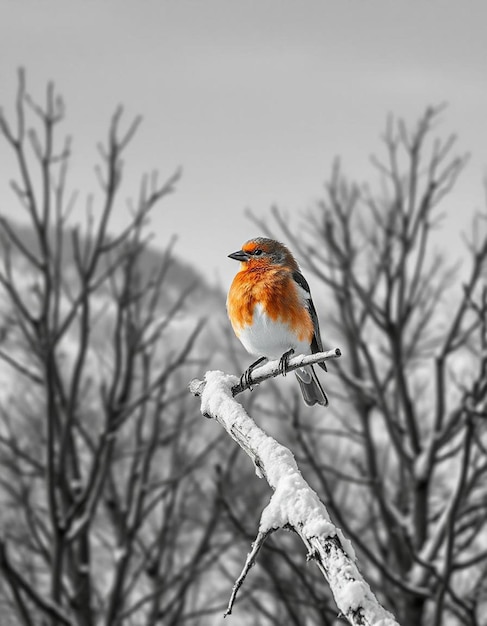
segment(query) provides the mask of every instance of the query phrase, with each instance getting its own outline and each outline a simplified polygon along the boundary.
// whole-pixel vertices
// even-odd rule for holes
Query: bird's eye
[[[252,253],[256,256],[259,256],[263,254],[263,251],[261,249],[257,249]]]

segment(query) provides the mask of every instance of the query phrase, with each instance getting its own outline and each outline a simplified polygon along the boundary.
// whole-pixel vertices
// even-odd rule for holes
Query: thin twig
[[[251,550],[248,554],[243,568],[233,587],[230,599],[226,610],[223,617],[226,617],[232,613],[232,609],[238,592],[246,578],[247,575],[253,565],[255,564],[257,556],[265,541],[271,532],[272,531],[262,532],[259,531],[255,541],[252,545]]]
[[[275,360],[267,363],[253,370],[249,381],[241,381],[231,388],[234,396],[261,383],[266,380],[272,378],[282,375],[282,370],[279,366],[279,360]],[[286,369],[286,373],[298,369],[307,365],[312,365],[341,357],[341,352],[339,348],[335,349],[310,355],[299,355],[290,359]],[[189,388],[193,395],[201,396],[205,387],[206,382],[195,379],[189,383]]]

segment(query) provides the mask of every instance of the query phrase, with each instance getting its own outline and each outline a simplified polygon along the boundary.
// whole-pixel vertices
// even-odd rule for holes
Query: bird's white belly
[[[273,320],[263,313],[261,305],[257,304],[254,309],[252,325],[247,326],[240,330],[238,337],[248,352],[253,355],[258,356],[264,356],[270,359],[278,359],[286,352],[292,348],[296,354],[310,354],[310,348],[309,343],[305,341],[299,341],[288,325],[279,321]]]

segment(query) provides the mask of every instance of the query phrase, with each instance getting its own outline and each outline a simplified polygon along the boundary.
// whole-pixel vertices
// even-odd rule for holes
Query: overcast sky
[[[92,166],[96,158],[95,144],[105,133],[110,115],[119,102],[125,105],[127,121],[140,112],[144,122],[126,157],[128,177],[123,196],[136,195],[139,174],[154,167],[167,177],[180,165],[185,170],[177,192],[158,208],[152,225],[162,246],[173,232],[179,234],[178,255],[199,266],[210,279],[226,286],[237,267],[226,256],[257,231],[243,214],[247,207],[263,218],[274,202],[293,214],[307,208],[319,197],[335,156],[341,154],[345,170],[359,179],[371,179],[370,153],[380,151],[380,136],[390,111],[413,123],[428,105],[449,102],[438,134],[458,133],[458,150],[472,152],[472,159],[458,186],[445,236],[457,250],[458,232],[467,225],[473,210],[481,208],[484,197],[482,182],[487,170],[487,3],[483,0],[445,1],[429,0],[319,0],[170,0],[42,0],[32,1],[0,0],[0,102],[11,116],[16,86],[16,68],[26,66],[30,91],[40,99],[47,81],[53,79],[67,102],[67,118],[64,129],[75,136],[72,185],[84,193],[97,188]],[[0,184],[1,211],[10,212],[13,208],[3,174]],[[4,146],[0,148],[0,172],[10,171]],[[115,220],[123,220],[127,208],[121,202]],[[85,206],[80,201],[78,219]]]

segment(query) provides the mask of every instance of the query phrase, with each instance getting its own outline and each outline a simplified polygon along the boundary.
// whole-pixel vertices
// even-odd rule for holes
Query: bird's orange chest
[[[276,321],[286,324],[298,333],[300,340],[311,340],[314,330],[311,318],[299,294],[292,276],[286,271],[281,269],[260,271],[255,269],[251,271],[241,271],[235,276],[229,292],[227,304],[229,316],[233,327],[236,333],[253,323],[255,307],[259,304],[262,311],[270,321]]]

